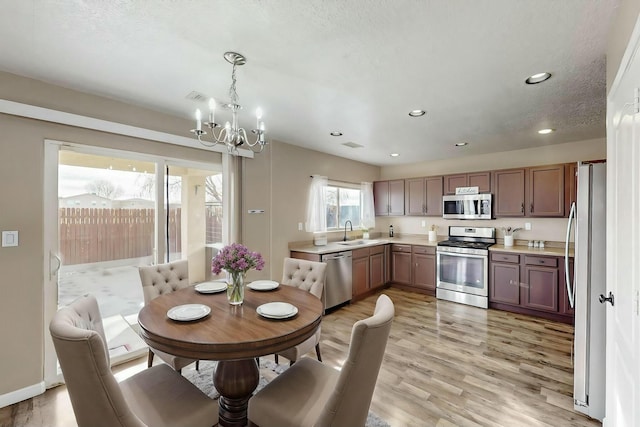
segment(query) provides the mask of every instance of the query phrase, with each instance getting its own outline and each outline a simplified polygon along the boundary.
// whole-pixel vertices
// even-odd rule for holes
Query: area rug
[[[220,395],[213,385],[212,380],[216,362],[208,361],[200,361],[200,368],[197,372],[193,364],[182,370],[183,375],[210,397],[216,400]],[[284,372],[288,367],[288,365],[276,364],[270,360],[260,359],[260,370],[269,370],[277,374]],[[369,411],[365,427],[390,427],[389,424],[370,411]],[[263,388],[269,382],[261,372],[261,377],[257,387],[257,391]]]

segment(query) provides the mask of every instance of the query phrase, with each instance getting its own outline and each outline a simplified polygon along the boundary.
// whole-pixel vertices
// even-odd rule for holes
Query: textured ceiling
[[[221,56],[229,49],[244,54],[249,62],[238,70],[238,93],[243,107],[241,125],[254,127],[250,114],[259,105],[264,111],[269,138],[377,165],[407,163],[510,150],[604,137],[606,101],[605,58],[607,34],[619,0],[310,0],[300,1],[220,0],[117,0],[3,0],[0,18],[0,69],[71,88],[129,102],[187,118],[198,108],[206,109],[206,104],[185,98],[193,90],[222,101],[227,100],[232,68]],[[546,70],[554,76],[542,85],[524,85],[525,77]],[[428,111],[422,118],[409,118],[408,111],[419,108]],[[548,127],[558,130],[550,135],[538,135],[536,130]],[[455,148],[455,142],[468,141],[468,147]],[[362,148],[343,147],[346,142],[358,143]],[[331,131],[341,131],[344,136],[330,137]],[[390,152],[400,152],[400,157],[390,158]]]

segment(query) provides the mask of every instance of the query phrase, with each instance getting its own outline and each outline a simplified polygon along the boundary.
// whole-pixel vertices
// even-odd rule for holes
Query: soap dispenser
[[[394,234],[393,225],[390,225],[389,228],[389,237],[394,237]]]

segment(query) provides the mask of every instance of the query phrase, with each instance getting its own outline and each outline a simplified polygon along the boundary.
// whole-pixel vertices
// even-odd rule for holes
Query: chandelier
[[[238,126],[238,112],[243,108],[238,103],[238,95],[236,89],[236,67],[246,64],[246,58],[241,54],[234,52],[225,52],[224,59],[232,65],[232,81],[229,91],[230,102],[219,105],[225,109],[231,110],[232,116],[232,122],[227,121],[223,126],[215,122],[215,118],[216,102],[212,97],[209,101],[209,113],[208,120],[203,123],[208,128],[210,133],[210,138],[203,138],[208,132],[203,130],[202,114],[199,108],[196,111],[196,128],[189,131],[195,134],[199,142],[205,146],[212,147],[223,143],[227,148],[229,153],[237,156],[239,147],[248,147],[255,152],[262,152],[267,143],[265,139],[265,127],[262,118],[262,111],[259,107],[256,111],[256,128],[250,131],[255,135],[253,142],[249,141],[246,130]]]

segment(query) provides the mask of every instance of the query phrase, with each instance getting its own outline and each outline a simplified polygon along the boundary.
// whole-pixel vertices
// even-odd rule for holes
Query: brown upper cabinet
[[[443,179],[440,175],[436,177],[417,178],[405,180],[405,215],[414,216],[442,216],[442,211]]]
[[[563,217],[565,212],[565,164],[495,171],[493,175],[494,189],[494,217]]]
[[[456,187],[478,187],[480,193],[487,193],[491,191],[491,172],[475,172],[464,174],[448,175],[444,176],[444,194],[456,194]]]
[[[494,181],[494,217],[521,217],[525,216],[525,168],[520,169],[500,170],[494,172],[493,183]]]
[[[564,216],[565,204],[565,164],[544,166],[528,168],[529,185],[528,204],[528,216],[535,217],[560,217]]]
[[[379,216],[433,216],[437,217],[442,215],[442,195],[454,194],[458,187],[478,187],[481,193],[493,192],[493,217],[560,217],[567,216],[572,202],[576,200],[577,187],[576,178],[577,163],[561,164],[499,170],[491,172],[481,172],[374,182],[375,214]]]
[[[404,187],[405,181],[401,179],[402,180],[380,181],[376,181],[373,186],[374,198],[375,215],[380,216],[396,216],[405,214],[404,209]]]

